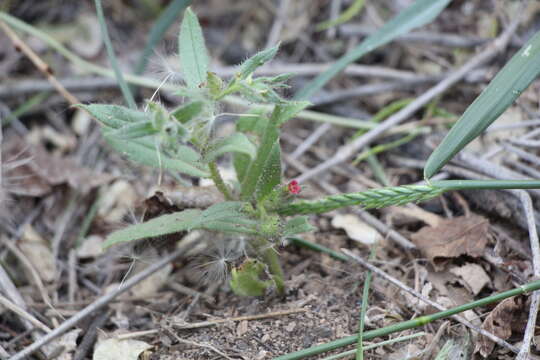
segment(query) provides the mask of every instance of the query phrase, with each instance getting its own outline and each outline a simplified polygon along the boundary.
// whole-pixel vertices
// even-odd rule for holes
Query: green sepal
[[[262,280],[261,277],[265,272],[265,265],[262,263],[254,259],[247,259],[242,265],[231,270],[231,275],[230,286],[234,293],[241,296],[260,296],[264,295],[266,289],[270,287],[275,283],[271,280]]]
[[[219,97],[223,89],[224,83],[222,79],[216,74],[213,72],[208,72],[207,77],[207,87],[212,97],[215,98]]]
[[[283,237],[293,236],[301,233],[310,232],[316,230],[317,228],[310,224],[307,216],[299,216],[289,220],[285,225],[283,231]]]

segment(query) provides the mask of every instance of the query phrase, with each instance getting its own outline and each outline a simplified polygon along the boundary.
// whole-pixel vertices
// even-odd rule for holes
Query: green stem
[[[273,146],[279,139],[279,131],[278,126],[283,107],[280,105],[275,105],[275,107],[265,129],[255,160],[250,164],[241,187],[241,200],[247,201],[252,198],[256,190],[257,185],[263,173],[264,167],[272,151]]]
[[[364,334],[363,339],[368,340],[417,327],[469,310],[503,300],[510,297],[520,295],[540,289],[540,279],[521,286],[517,288],[494,295],[444,311],[429,315],[423,316],[410,320],[382,328],[369,331]],[[274,360],[293,360],[300,359],[353,344],[358,340],[358,335],[352,335],[324,344],[316,346],[296,352],[274,358]]]
[[[225,183],[220,173],[216,163],[217,162],[213,161],[208,164],[210,172],[211,178],[219,191],[224,195],[226,201],[227,200],[233,200],[233,196],[231,194],[229,189]]]
[[[284,295],[285,291],[284,274],[279,259],[278,254],[268,241],[268,240],[262,237],[255,237],[255,246],[261,257],[263,261],[268,267],[269,273],[270,273],[275,284],[277,290],[280,295]]]
[[[333,258],[343,261],[348,261],[349,259],[347,256],[339,252],[333,250],[322,245],[314,243],[304,239],[297,237],[288,237],[287,239],[291,241],[295,245],[307,248],[312,250],[321,252],[327,254]]]
[[[356,360],[364,360],[363,354],[364,350],[363,345],[364,337],[365,315],[366,314],[370,287],[372,276],[372,272],[368,269],[365,279],[362,296],[362,302],[361,307],[359,324],[358,331],[358,337],[356,353]],[[376,248],[377,244],[374,244],[370,251],[369,259],[372,260],[375,258]]]

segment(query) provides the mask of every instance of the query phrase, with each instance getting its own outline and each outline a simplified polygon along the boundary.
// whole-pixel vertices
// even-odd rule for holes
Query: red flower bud
[[[297,180],[291,180],[288,185],[288,192],[294,195],[298,195],[301,191],[301,187],[298,182]]]

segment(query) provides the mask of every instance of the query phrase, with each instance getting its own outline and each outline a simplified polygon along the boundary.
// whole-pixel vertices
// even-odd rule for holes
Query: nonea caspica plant
[[[115,105],[102,104],[80,105],[101,123],[103,136],[112,147],[134,162],[202,179],[211,179],[225,199],[204,209],[190,208],[157,217],[143,223],[132,225],[112,233],[107,237],[106,247],[125,242],[194,230],[217,232],[219,236],[212,237],[215,254],[209,257],[207,275],[211,280],[228,276],[232,290],[239,295],[259,296],[272,289],[284,294],[284,276],[276,248],[287,238],[313,229],[305,215],[325,212],[351,205],[376,208],[430,199],[450,190],[475,189],[540,188],[540,181],[469,181],[463,180],[429,181],[430,177],[457,152],[497,118],[538,75],[540,66],[540,34],[535,35],[512,59],[464,114],[441,145],[429,159],[425,170],[426,184],[382,188],[356,193],[340,194],[313,201],[298,200],[302,188],[296,180],[285,181],[282,177],[279,135],[282,125],[308,106],[309,102],[287,100],[280,95],[279,90],[287,87],[286,82],[292,74],[269,77],[254,77],[255,70],[271,60],[278,50],[277,46],[261,51],[239,65],[236,74],[229,80],[222,79],[209,69],[209,58],[201,28],[196,15],[188,8],[185,12],[179,35],[179,57],[184,84],[178,86],[177,94],[186,100],[178,108],[168,109],[156,102],[148,101],[142,111]],[[216,136],[215,126],[223,99],[229,95],[240,96],[251,102],[270,105],[271,111],[256,111],[236,117],[236,132],[224,137]],[[236,180],[231,184],[225,183],[217,165],[218,158],[232,154]],[[508,84],[512,78],[513,90],[501,101],[500,83]],[[497,102],[492,108],[485,105],[491,101]]]

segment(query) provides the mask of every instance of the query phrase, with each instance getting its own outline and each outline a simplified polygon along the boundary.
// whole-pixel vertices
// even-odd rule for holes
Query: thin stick
[[[25,310],[12,302],[5,297],[0,294],[0,304],[13,312],[29,322],[34,326],[42,330],[47,333],[50,333],[52,330],[47,326],[30,314]]]
[[[115,298],[168,264],[175,260],[195,246],[195,243],[192,242],[182,245],[174,252],[160,261],[150,266],[146,269],[129,279],[120,287],[111,292],[106,294],[99,298],[72,317],[64,322],[48,334],[43,337],[13,356],[10,360],[23,360],[49,342],[60,336],[97,310],[105,306]]]
[[[189,324],[183,325],[173,324],[172,326],[178,329],[191,329],[214,326],[222,323],[254,320],[267,319],[265,318],[284,316],[292,314],[306,312],[306,309],[290,309],[292,310],[277,311],[264,314],[251,315],[222,319],[212,320]]]
[[[65,89],[61,83],[54,77],[52,68],[41,59],[29,46],[25,44],[11,28],[5,22],[0,20],[0,27],[6,34],[9,37],[16,49],[21,51],[29,58],[36,68],[44,74],[47,79],[60,94],[72,105],[78,104],[81,102]]]
[[[519,191],[519,197],[523,205],[523,207],[526,217],[528,226],[530,243],[533,260],[533,269],[535,278],[540,278],[540,249],[539,240],[534,217],[534,210],[531,198],[526,191]],[[535,332],[538,309],[540,302],[540,291],[535,291],[532,295],[529,313],[522,346],[516,360],[525,360],[529,358],[531,342]]]
[[[357,153],[357,151],[370,143],[386,131],[409,118],[413,114],[427,104],[434,98],[442,93],[466,76],[468,72],[491,59],[505,47],[519,24],[519,20],[517,17],[508,28],[485,50],[474,56],[461,67],[435,86],[430,89],[397,113],[391,116],[375,128],[348,144],[340,148],[333,157],[301,175],[297,180],[301,183],[310,179],[345,161],[353,155]]]
[[[406,292],[414,296],[433,307],[441,311],[446,311],[448,309],[429,299],[413,289],[409,287],[373,265],[365,261],[348,250],[346,249],[341,249],[345,254],[355,261],[396,286]],[[473,330],[488,338],[503,347],[507,348],[515,353],[520,352],[518,348],[508,343],[502,339],[487,331],[478,327],[462,317],[458,315],[453,315],[452,318]]]

